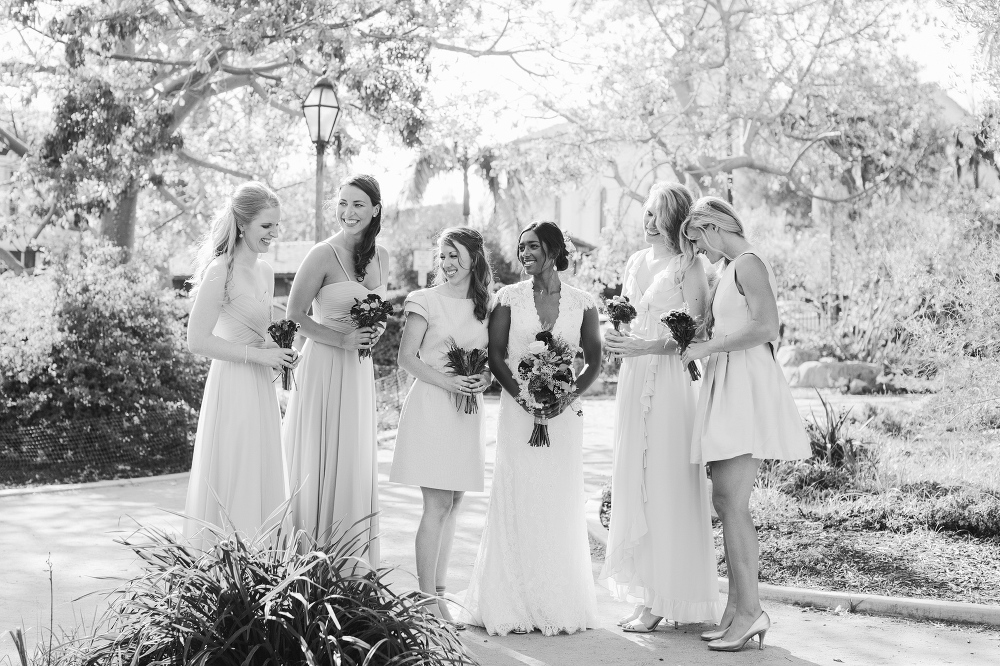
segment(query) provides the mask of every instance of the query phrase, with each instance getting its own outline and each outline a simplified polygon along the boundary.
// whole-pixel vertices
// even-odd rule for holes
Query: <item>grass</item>
[[[962,429],[921,412],[920,407],[879,408],[869,403],[851,411],[832,409],[821,396],[825,411],[809,428],[815,456],[806,463],[766,463],[750,501],[761,541],[760,580],[774,584],[894,596],[917,597],[991,604],[1000,602],[1000,475],[1000,432],[976,429],[977,421]],[[725,575],[720,526],[715,526],[720,575]]]

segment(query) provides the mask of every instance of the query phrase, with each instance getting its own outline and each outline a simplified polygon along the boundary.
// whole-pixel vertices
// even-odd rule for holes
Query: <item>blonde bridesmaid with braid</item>
[[[189,351],[212,359],[200,412],[185,509],[184,535],[205,546],[214,540],[214,530],[237,531],[248,537],[277,524],[288,497],[282,467],[279,408],[273,382],[276,367],[295,367],[296,351],[277,347],[268,334],[274,281],[272,268],[258,256],[267,253],[278,232],[281,213],[278,197],[263,184],[252,182],[240,185],[214,221],[200,248],[193,282],[196,295],[188,326]]]
[[[711,651],[738,651],[756,635],[761,649],[771,621],[761,608],[758,587],[759,541],[748,504],[762,459],[796,460],[809,457],[811,452],[799,413],[776,358],[774,345],[779,333],[776,278],[770,265],[746,239],[743,223],[730,204],[714,196],[697,200],[685,225],[684,233],[712,263],[723,261],[723,267],[712,291],[703,329],[709,340],[692,344],[680,359],[684,363],[708,357],[695,418],[692,445],[692,463],[709,463],[713,484],[713,502],[722,524],[730,591],[719,629],[702,634]]]

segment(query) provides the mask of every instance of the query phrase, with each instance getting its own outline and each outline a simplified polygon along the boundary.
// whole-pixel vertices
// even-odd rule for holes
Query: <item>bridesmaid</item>
[[[196,295],[188,326],[188,347],[192,353],[212,358],[200,412],[185,508],[184,535],[205,546],[214,540],[212,527],[225,531],[234,530],[251,537],[277,524],[287,493],[281,466],[280,415],[271,368],[295,366],[295,351],[278,348],[268,334],[274,281],[272,268],[260,258],[277,235],[281,213],[278,197],[263,184],[249,181],[236,189],[201,244],[192,281]]]
[[[729,204],[717,197],[705,197],[696,201],[683,232],[711,262],[725,261],[711,297],[704,327],[711,339],[691,345],[680,360],[684,363],[709,356],[697,409],[692,442],[692,462],[708,462],[713,482],[713,503],[722,522],[730,591],[719,629],[701,634],[711,650],[738,651],[754,636],[759,636],[759,649],[770,626],[769,616],[761,609],[758,590],[759,541],[749,507],[750,496],[762,459],[796,460],[809,457],[810,449],[800,416],[774,354],[774,344],[779,334],[776,281],[772,268],[746,240],[743,223]]]
[[[454,622],[443,595],[459,506],[466,491],[483,492],[484,482],[485,448],[483,408],[479,395],[491,385],[489,370],[471,377],[450,374],[445,365],[448,340],[467,350],[486,349],[488,342],[488,321],[492,277],[481,234],[471,228],[450,228],[443,231],[439,241],[438,285],[409,294],[403,306],[407,316],[398,356],[398,365],[416,378],[402,408],[390,478],[392,482],[420,486],[423,498],[423,512],[415,543],[418,582],[422,592],[440,597],[432,613]],[[481,407],[476,414],[466,414],[463,407],[456,407],[455,396],[472,396]]]
[[[376,429],[375,385],[372,358],[360,358],[358,351],[373,346],[383,330],[353,325],[348,314],[355,301],[373,292],[385,298],[387,250],[375,244],[383,218],[379,184],[371,175],[357,175],[342,182],[337,201],[337,217],[342,230],[311,248],[294,280],[288,302],[288,317],[301,325],[299,333],[307,338],[302,354],[302,366],[296,373],[297,390],[292,393],[285,415],[282,435],[291,494],[291,514],[294,527],[321,546],[336,536],[360,537],[365,545],[365,555],[372,568],[379,565]],[[313,317],[306,315],[312,304]]]
[[[678,357],[676,344],[658,318],[672,309],[687,307],[694,317],[700,318],[708,296],[708,282],[691,244],[679,231],[694,201],[688,189],[679,183],[659,183],[652,187],[645,205],[645,240],[651,247],[632,256],[626,266],[623,291],[638,311],[630,331],[608,331],[605,349],[623,359],[616,397],[612,511],[606,560],[599,578],[605,581],[616,599],[635,603],[634,612],[618,621],[626,632],[649,633],[666,617],[676,623],[716,622],[721,612],[706,476],[703,466],[690,463],[690,441],[698,390]]]

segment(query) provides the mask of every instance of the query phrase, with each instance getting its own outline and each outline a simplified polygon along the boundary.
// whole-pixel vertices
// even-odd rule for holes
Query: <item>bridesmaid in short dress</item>
[[[353,325],[349,313],[356,300],[373,293],[386,296],[384,266],[388,252],[375,244],[382,220],[380,189],[372,175],[358,175],[343,182],[338,194],[337,215],[342,230],[311,248],[293,282],[287,309],[289,318],[301,325],[300,333],[307,338],[296,380],[297,390],[293,391],[285,414],[282,436],[291,494],[291,517],[295,529],[303,532],[320,547],[337,537],[357,538],[366,544],[365,555],[372,568],[379,565],[377,469],[375,384],[372,357],[359,358],[359,350],[372,348],[382,331]],[[306,315],[312,303],[313,317]]]
[[[473,376],[454,375],[445,367],[449,339],[465,350],[486,349],[488,342],[488,320],[492,277],[481,234],[470,228],[444,229],[439,240],[438,286],[410,293],[403,306],[407,316],[398,356],[398,365],[416,378],[405,400],[399,422],[390,481],[420,487],[423,498],[423,513],[416,537],[416,563],[420,591],[440,597],[430,612],[454,622],[444,597],[447,571],[459,507],[465,492],[482,492],[484,485],[485,443],[481,392],[492,383],[489,371]],[[456,404],[456,397],[477,400],[478,412],[470,414]]]
[[[185,507],[184,535],[202,547],[215,541],[215,532],[236,531],[249,538],[278,524],[288,495],[282,470],[279,408],[273,382],[275,366],[293,367],[296,351],[278,348],[268,335],[274,281],[272,268],[261,258],[277,234],[281,207],[277,196],[263,184],[251,182],[238,187],[202,242],[193,281],[196,295],[188,326],[188,346],[192,353],[212,358],[201,407]]]
[[[761,609],[758,590],[759,543],[748,502],[762,459],[796,460],[809,457],[811,452],[799,413],[773,351],[779,328],[776,279],[770,266],[746,240],[743,224],[730,204],[716,197],[705,197],[695,202],[683,232],[711,262],[725,261],[710,301],[705,327],[711,339],[691,345],[681,359],[684,363],[709,356],[696,413],[692,443],[692,462],[709,464],[713,482],[713,503],[722,522],[727,566],[730,583],[727,603],[719,629],[701,635],[712,651],[739,651],[753,636],[758,636],[760,649],[770,624],[769,616]]]

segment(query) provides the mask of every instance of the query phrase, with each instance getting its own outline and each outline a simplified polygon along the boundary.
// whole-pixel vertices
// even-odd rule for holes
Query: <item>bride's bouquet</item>
[[[391,303],[385,301],[375,293],[371,293],[364,299],[354,298],[355,302],[350,311],[350,318],[357,328],[367,327],[375,328],[386,323],[389,315],[394,311]],[[371,348],[359,349],[359,359],[372,356]]]
[[[445,366],[456,375],[465,376],[473,376],[482,374],[486,370],[488,362],[488,354],[486,349],[475,348],[468,350],[458,346],[454,338],[449,338],[446,342],[447,347]],[[475,395],[463,395],[455,393],[454,396],[457,410],[461,410],[464,405],[464,414],[473,414],[478,413],[478,403]]]
[[[520,389],[517,400],[530,409],[538,410],[549,404],[569,401],[570,407],[581,417],[582,411],[579,400],[574,393],[576,387],[573,362],[579,349],[549,331],[541,331],[535,337],[535,341],[529,344],[526,352],[519,361],[517,369],[517,379]],[[528,442],[530,446],[551,446],[547,426],[548,418],[535,415],[533,430]]]

